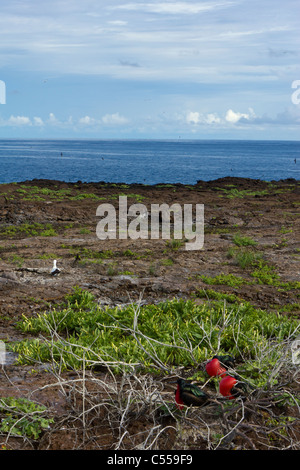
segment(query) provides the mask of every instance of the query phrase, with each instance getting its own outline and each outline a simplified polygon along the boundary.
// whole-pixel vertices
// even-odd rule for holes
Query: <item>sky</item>
[[[189,0],[185,1],[165,0],[0,0],[0,138],[4,138],[175,139],[217,139],[300,140],[300,0]]]

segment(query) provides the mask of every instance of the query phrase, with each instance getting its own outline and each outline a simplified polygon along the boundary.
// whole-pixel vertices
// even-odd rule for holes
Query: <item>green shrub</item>
[[[2,417],[0,424],[0,432],[4,433],[8,433],[13,436],[20,436],[35,439],[37,440],[43,430],[48,428],[49,426],[54,420],[45,417],[46,407],[37,404],[24,398],[7,397],[3,398],[0,397],[0,417]]]
[[[34,334],[42,333],[45,338],[54,330],[57,335],[57,341],[36,338],[19,342],[12,345],[12,349],[19,354],[19,364],[40,361],[57,363],[60,368],[82,368],[83,356],[87,367],[107,364],[117,372],[126,369],[134,368],[147,372],[171,371],[175,367],[195,367],[212,355],[215,350],[238,357],[254,359],[257,348],[265,348],[271,340],[280,343],[298,329],[300,323],[278,314],[257,309],[247,302],[237,302],[228,306],[223,301],[209,302],[199,306],[192,301],[181,299],[146,305],[139,308],[132,304],[122,308],[109,308],[101,309],[91,293],[77,289],[73,294],[68,296],[65,308],[52,310],[31,318],[24,317],[17,325],[24,332]]]

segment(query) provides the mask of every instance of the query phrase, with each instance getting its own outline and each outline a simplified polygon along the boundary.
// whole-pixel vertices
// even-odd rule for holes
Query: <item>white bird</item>
[[[54,276],[55,275],[56,275],[60,273],[60,269],[58,268],[57,268],[56,264],[56,260],[54,260],[53,263],[53,267],[50,273],[50,274]]]

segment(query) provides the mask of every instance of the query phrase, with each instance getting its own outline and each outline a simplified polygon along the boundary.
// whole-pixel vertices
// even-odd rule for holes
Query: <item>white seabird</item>
[[[58,268],[57,268],[56,264],[56,260],[54,260],[53,263],[53,267],[50,273],[50,274],[54,276],[55,275],[56,275],[60,273],[60,269]]]

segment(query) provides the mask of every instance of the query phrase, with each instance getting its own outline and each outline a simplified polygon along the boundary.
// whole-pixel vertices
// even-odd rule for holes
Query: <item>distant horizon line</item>
[[[150,141],[173,142],[188,141],[199,142],[204,141],[208,142],[213,141],[244,142],[300,142],[300,140],[292,139],[250,139],[216,138],[211,139],[201,138],[181,138],[183,137],[175,138],[100,138],[78,137],[66,137],[62,138],[48,137],[50,138],[44,137],[45,138],[31,137],[33,138],[27,137],[24,138],[20,137],[0,137],[0,141],[34,141],[32,140],[39,141],[135,141],[139,142],[144,141]]]

